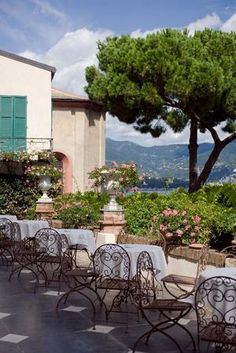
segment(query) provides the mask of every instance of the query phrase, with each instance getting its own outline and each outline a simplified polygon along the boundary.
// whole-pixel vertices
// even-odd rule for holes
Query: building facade
[[[90,189],[91,183],[87,174],[96,167],[102,166],[105,162],[105,115],[101,105],[82,97],[57,90],[52,88],[52,80],[56,72],[56,68],[17,55],[0,50],[0,75],[1,79],[0,94],[0,151],[8,152],[17,151],[25,151],[29,152],[47,150],[54,151],[63,169],[65,192],[85,191]]]
[[[57,157],[62,163],[64,179],[64,188],[65,192],[86,191],[91,189],[91,180],[89,180],[88,175],[95,167],[100,167],[105,164],[105,115],[101,105],[80,96],[61,91],[56,89],[52,89],[52,115],[53,149]]]

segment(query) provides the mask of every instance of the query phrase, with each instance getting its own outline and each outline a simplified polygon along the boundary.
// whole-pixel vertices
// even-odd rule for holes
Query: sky
[[[168,27],[181,29],[187,28],[192,32],[208,27],[225,31],[236,31],[236,0],[6,0],[0,0],[0,49],[30,58],[56,67],[57,71],[52,83],[54,87],[70,92],[86,96],[83,89],[86,84],[84,73],[86,66],[96,64],[97,40],[103,40],[109,36],[128,34],[132,36],[144,36],[150,32]],[[128,140],[146,146],[188,143],[189,129],[184,130],[182,134],[174,134],[170,129],[158,139],[154,139],[148,134],[141,134],[129,126],[121,122],[116,118],[107,115],[106,136],[116,140]],[[198,142],[212,142],[210,136],[202,133]]]

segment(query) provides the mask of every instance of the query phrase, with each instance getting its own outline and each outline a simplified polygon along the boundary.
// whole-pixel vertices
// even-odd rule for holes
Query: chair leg
[[[158,333],[162,334],[170,339],[175,345],[178,349],[179,353],[183,353],[183,352],[180,346],[176,340],[170,335],[163,331],[158,329],[157,326],[153,326],[152,329],[140,336],[135,343],[133,347],[132,353],[134,353],[136,350],[138,344],[143,338],[147,336],[145,343],[147,344],[150,337],[152,333],[158,332]]]

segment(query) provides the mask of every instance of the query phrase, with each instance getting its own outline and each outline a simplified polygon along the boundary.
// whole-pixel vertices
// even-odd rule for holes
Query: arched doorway
[[[63,193],[68,193],[73,192],[73,187],[72,168],[72,164],[69,159],[64,153],[56,151],[54,151],[54,153],[58,161],[59,165],[63,172]]]

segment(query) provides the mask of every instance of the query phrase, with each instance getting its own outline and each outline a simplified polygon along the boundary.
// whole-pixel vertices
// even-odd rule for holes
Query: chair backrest
[[[15,240],[20,241],[21,239],[21,230],[19,224],[15,222],[13,222],[14,236]]]
[[[157,298],[158,291],[161,290],[161,284],[157,281],[156,276],[156,272],[153,266],[153,263],[150,254],[146,251],[142,251],[139,255],[137,261],[136,279],[138,286],[138,293],[135,297],[135,301],[144,306],[148,304]]]
[[[205,270],[208,262],[209,254],[209,250],[210,248],[208,242],[205,242],[203,245],[202,250],[201,248],[199,258],[198,260],[196,276],[196,281],[198,278],[200,273]]]
[[[222,252],[225,256],[225,267],[235,267],[236,265],[236,245],[230,245],[221,250],[221,254]]]
[[[195,307],[197,315],[197,319],[198,331],[199,334],[203,333],[206,327],[210,324],[212,329],[211,335],[216,335],[218,329],[218,338],[220,341],[220,336],[223,332],[225,324],[232,324],[236,329],[236,278],[233,278],[225,276],[215,276],[205,280],[200,284],[196,290],[195,295]],[[228,332],[230,335],[230,328]]]
[[[125,249],[121,246],[117,244],[104,244],[97,248],[93,257],[94,268],[95,272],[98,276],[105,277],[112,279],[117,279],[130,280],[130,259],[128,254]]]
[[[0,217],[0,237],[2,237],[6,238],[10,240],[14,240],[15,236],[15,231],[13,223],[7,218],[2,217],[1,219]]]
[[[63,256],[63,253],[69,246],[67,238],[65,234],[59,234],[55,229],[49,228],[43,228],[39,230],[38,230],[35,235],[35,241],[36,245],[40,250],[45,252],[47,255],[56,256]]]

